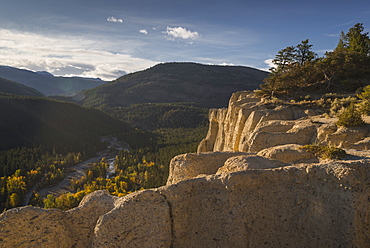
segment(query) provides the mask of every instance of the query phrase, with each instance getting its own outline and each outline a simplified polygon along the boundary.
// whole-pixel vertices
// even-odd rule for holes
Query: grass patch
[[[323,159],[342,159],[346,156],[346,152],[343,149],[331,146],[310,145],[309,145],[306,145],[299,147],[299,149],[303,149],[309,152],[312,152],[316,156]]]
[[[338,117],[337,126],[342,126],[346,127],[359,126],[363,124],[364,124],[361,114],[356,108],[354,102],[351,102],[349,106],[341,111],[339,113],[337,116]]]

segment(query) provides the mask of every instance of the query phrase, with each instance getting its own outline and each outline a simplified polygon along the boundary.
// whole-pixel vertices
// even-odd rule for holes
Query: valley
[[[29,191],[25,197],[23,203],[24,206],[27,206],[29,201],[32,196],[33,192],[38,191],[38,193],[41,197],[45,197],[50,194],[57,197],[63,194],[70,193],[75,193],[75,190],[71,188],[71,181],[76,181],[81,180],[82,177],[86,177],[86,171],[104,158],[108,160],[110,167],[114,164],[115,158],[120,150],[129,150],[128,144],[122,142],[118,142],[116,137],[101,137],[100,139],[104,141],[107,145],[107,149],[96,153],[96,156],[95,156],[68,168],[63,180],[54,185],[40,189],[39,190],[37,182]],[[107,168],[107,177],[113,173],[114,173],[114,165],[113,168]]]
[[[48,187],[42,189],[38,189],[38,193],[41,197],[45,197],[49,194],[56,196],[62,195],[62,194],[74,191],[70,187],[71,180],[80,180],[81,178],[86,176],[86,170],[90,167],[95,163],[99,161],[107,155],[104,151],[100,156],[91,158],[87,160],[69,168],[63,180],[58,182],[56,185],[52,185]],[[29,191],[26,195],[23,202],[23,206],[27,206],[31,197],[38,187],[37,182]]]
[[[2,137],[1,148],[7,151],[21,146],[26,147],[42,146],[35,155],[28,154],[31,160],[26,167],[17,165],[18,162],[12,162],[13,166],[3,165],[3,173],[0,177],[4,190],[2,194],[2,207],[11,207],[26,203],[38,206],[58,206],[62,208],[76,206],[85,194],[105,187],[113,194],[121,196],[142,188],[163,186],[167,178],[169,161],[173,156],[183,153],[196,151],[197,145],[205,135],[207,127],[207,116],[209,107],[221,106],[218,100],[230,94],[232,90],[258,87],[266,73],[251,68],[216,66],[208,66],[192,63],[165,63],[144,71],[126,75],[115,81],[91,90],[82,91],[73,98],[66,96],[54,96],[47,98],[39,98],[43,93],[36,93],[32,96],[24,96],[31,92],[38,92],[30,88],[20,87],[21,84],[4,80],[0,85],[4,85],[0,113],[8,122],[1,122]],[[113,135],[130,145],[130,152],[121,151],[109,155],[117,158],[110,178],[106,178],[108,154],[95,157],[95,153],[103,148],[97,138],[103,135]],[[37,81],[46,76],[50,79],[52,75],[42,73],[30,74],[30,72],[1,67],[0,76],[18,75],[18,79],[23,75],[30,75]],[[194,97],[194,82],[212,92],[212,97]],[[116,92],[128,92],[137,99],[129,103],[118,102],[117,99],[124,99],[128,96],[116,96]],[[155,92],[151,92],[149,87],[143,86],[149,82],[164,85]],[[83,156],[76,156],[74,162],[65,162],[67,153],[73,151]],[[117,148],[122,142],[115,141],[109,149]],[[227,91],[223,83],[225,78],[229,78]],[[37,160],[35,156],[49,158],[43,162]],[[67,203],[62,203],[67,196],[74,201]],[[138,92],[132,89],[147,89],[146,93]],[[156,95],[159,100],[143,97]],[[36,88],[41,89],[43,84],[33,84]],[[77,164],[82,160],[95,162]],[[12,179],[17,184],[10,187]],[[102,95],[106,98],[105,102],[100,100]],[[130,161],[122,164],[123,159]],[[180,97],[171,99],[176,95]],[[91,104],[101,102],[99,105]],[[40,179],[42,183],[36,183]]]

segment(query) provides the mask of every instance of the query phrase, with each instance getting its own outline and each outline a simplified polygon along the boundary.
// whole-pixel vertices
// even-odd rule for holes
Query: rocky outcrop
[[[308,164],[292,165],[252,155],[239,155],[227,159],[217,174],[202,176],[155,189],[139,191],[121,198],[110,196],[104,191],[97,191],[87,196],[78,208],[65,212],[58,210],[48,210],[31,207],[16,208],[5,212],[0,217],[0,247],[7,247],[367,247],[370,241],[370,187],[370,159],[327,162],[320,164]]]
[[[107,213],[101,216],[96,224],[94,231],[94,238],[92,243],[92,247],[164,247],[170,247],[172,242],[172,222],[171,218],[170,205],[165,196],[154,190],[147,190],[134,193],[120,199],[116,200],[115,207]]]
[[[287,145],[283,145],[267,148],[262,150],[257,153],[257,155],[267,158],[276,160],[288,163],[300,163],[304,162],[308,163],[319,162],[319,158],[318,158],[311,152],[309,152],[304,149],[300,149],[301,146],[297,144],[285,144]]]
[[[370,151],[366,150],[370,141],[368,125],[350,129],[337,127],[332,120],[311,116],[314,111],[305,111],[296,106],[272,107],[262,103],[245,91],[233,95],[228,108],[210,111],[210,127],[207,137],[199,146],[199,150],[212,152],[179,155],[172,159],[167,185],[160,188],[140,191],[120,198],[109,195],[107,191],[97,191],[86,196],[77,208],[67,211],[49,210],[32,207],[25,207],[8,210],[0,215],[0,247],[188,247],[370,247]],[[322,160],[298,147],[311,142],[318,142],[346,147],[347,156],[342,161]]]
[[[361,164],[350,164],[331,163],[324,165],[313,165],[301,167],[286,167],[263,170],[247,170],[214,176],[201,177],[158,189],[161,193],[165,195],[171,206],[173,226],[173,247],[367,247],[369,240],[369,226],[370,210],[367,196],[369,189],[365,184],[365,176],[360,174],[369,171]]]
[[[229,159],[225,161],[224,165],[217,170],[216,174],[228,173],[247,170],[260,169],[269,169],[287,166],[289,164],[275,160],[271,160],[263,157],[252,155],[240,155],[242,156],[238,156],[230,157]]]
[[[0,216],[0,247],[58,247],[62,248],[69,247],[89,247],[92,241],[94,228],[99,217],[111,210],[114,206],[114,202],[118,197],[111,196],[105,191],[97,191],[88,195],[83,199],[78,207],[65,212],[55,209],[46,210],[30,206],[12,209],[5,212]]]
[[[337,127],[335,124],[335,119],[326,119],[316,115],[318,111],[315,110],[305,109],[299,104],[290,104],[280,105],[268,104],[261,102],[259,98],[255,98],[251,92],[236,92],[231,98],[227,109],[211,109],[209,115],[210,127],[206,138],[202,141],[198,147],[198,152],[225,151],[258,152],[264,149],[281,145],[294,144],[304,145],[308,144],[317,143],[336,146],[344,148],[361,149],[366,149],[370,148],[370,129],[368,124],[353,128]]]
[[[167,181],[167,185],[173,184],[181,181],[196,177],[200,175],[208,175],[215,174],[219,168],[223,166],[225,161],[229,158],[239,155],[248,154],[246,153],[222,152],[217,152],[213,153],[206,153],[196,154],[192,153],[180,155],[173,158],[170,163],[169,176]]]

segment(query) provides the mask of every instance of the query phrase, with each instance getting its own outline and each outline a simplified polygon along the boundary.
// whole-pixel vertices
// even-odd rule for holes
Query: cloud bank
[[[128,53],[110,50],[115,46],[107,40],[95,40],[73,36],[49,37],[42,35],[31,33],[20,32],[4,29],[0,29],[0,65],[6,65],[21,68],[29,69],[34,71],[45,70],[57,76],[75,76],[99,78],[109,81],[117,78],[127,73],[145,69],[156,64],[156,61],[134,57]]]
[[[198,39],[200,36],[198,32],[193,32],[182,27],[167,27],[165,31],[163,33],[167,34],[169,39],[173,40],[177,38],[180,39],[189,40],[187,39],[193,40]]]
[[[123,23],[123,20],[122,19],[118,19],[112,16],[110,17],[108,17],[107,20],[108,22],[119,23]]]

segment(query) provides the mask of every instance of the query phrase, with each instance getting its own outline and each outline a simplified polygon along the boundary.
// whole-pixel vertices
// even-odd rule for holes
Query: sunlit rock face
[[[367,247],[370,239],[370,209],[369,196],[370,160],[365,160],[292,165],[274,160],[270,162],[260,156],[240,155],[228,159],[215,175],[200,176],[156,189],[140,191],[121,198],[110,196],[104,191],[97,191],[87,196],[78,208],[65,212],[58,210],[48,210],[31,207],[16,208],[5,212],[0,217],[0,247],[7,247]],[[229,173],[226,168],[230,168],[234,171]]]
[[[312,109],[306,109],[298,104],[287,104],[283,105],[262,103],[261,99],[257,98],[250,92],[237,92],[230,98],[228,109],[211,109],[209,115],[209,120],[210,124],[207,136],[198,146],[198,152],[234,151],[247,152],[258,152],[264,149],[271,147],[290,144],[296,144],[303,145],[315,143],[337,146],[344,148],[361,149],[366,149],[370,148],[370,132],[369,125],[365,125],[351,128],[337,127],[332,119],[328,119],[322,118],[318,115],[319,111]]]
[[[0,247],[89,247],[92,241],[94,228],[99,217],[109,211],[114,207],[114,202],[118,197],[111,196],[105,191],[96,191],[84,197],[79,206],[66,212],[55,209],[47,210],[29,206],[25,207],[11,209],[3,213],[0,217]]]

